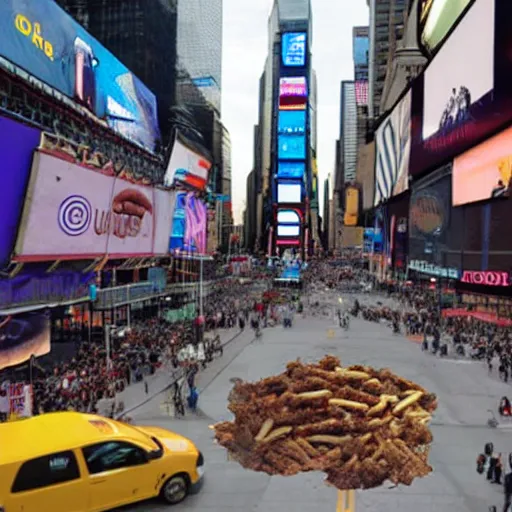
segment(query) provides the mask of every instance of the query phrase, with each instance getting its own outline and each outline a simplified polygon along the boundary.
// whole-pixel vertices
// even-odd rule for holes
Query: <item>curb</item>
[[[144,400],[137,404],[123,411],[123,413],[116,416],[115,419],[118,420],[128,414],[145,405],[151,401],[157,396],[163,393],[168,390],[178,381],[180,377],[176,377],[164,387],[160,390],[153,393],[147,396]],[[245,330],[241,330],[232,337],[223,343],[222,346],[223,348],[230,344],[242,334]]]

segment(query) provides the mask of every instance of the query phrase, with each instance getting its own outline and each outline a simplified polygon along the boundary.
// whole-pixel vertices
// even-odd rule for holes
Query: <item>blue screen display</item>
[[[306,56],[306,33],[285,33],[282,37],[282,60],[284,66],[297,67],[301,67],[305,66]]]
[[[279,111],[278,134],[304,134],[306,126],[306,110],[299,111],[289,110]]]
[[[306,139],[305,135],[278,135],[278,159],[303,160],[306,158]]]
[[[99,117],[106,120],[109,126],[123,136],[151,151],[155,149],[156,140],[160,138],[155,95],[111,53],[86,31],[52,0],[1,0],[0,8],[0,56],[25,70],[30,74],[78,102]]]
[[[355,37],[353,44],[353,52],[354,64],[357,66],[368,66],[369,41],[369,37]]]
[[[293,162],[278,162],[278,178],[289,178],[302,179],[304,175],[305,171],[305,162],[299,162],[295,163]]]
[[[184,245],[185,227],[185,204],[186,192],[181,192],[177,194],[176,200],[175,211],[174,213],[170,243],[170,249],[182,249]]]

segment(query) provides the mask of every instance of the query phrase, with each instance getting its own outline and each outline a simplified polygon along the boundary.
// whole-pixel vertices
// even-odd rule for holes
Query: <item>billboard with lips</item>
[[[52,259],[78,259],[107,255],[119,257],[160,254],[167,250],[167,243],[163,244],[164,237],[168,240],[171,225],[170,221],[173,204],[172,192],[156,191],[152,188],[130,183],[124,180],[63,160],[42,152],[36,152],[19,235],[15,251],[15,261],[40,261]]]

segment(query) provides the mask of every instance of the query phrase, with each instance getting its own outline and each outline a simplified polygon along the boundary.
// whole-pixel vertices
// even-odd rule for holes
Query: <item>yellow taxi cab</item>
[[[47,414],[10,423],[0,424],[0,512],[100,512],[159,496],[168,504],[176,504],[184,500],[187,495],[198,491],[203,481],[204,461],[201,453],[190,440],[159,427],[134,426],[98,416],[72,412],[60,412]]]

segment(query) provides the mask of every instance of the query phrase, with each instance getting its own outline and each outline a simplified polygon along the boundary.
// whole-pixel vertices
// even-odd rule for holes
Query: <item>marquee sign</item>
[[[464,271],[461,281],[465,283],[492,286],[510,286],[510,276],[508,272],[486,271]]]

